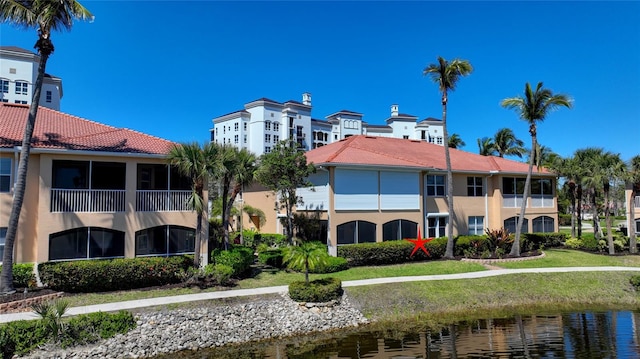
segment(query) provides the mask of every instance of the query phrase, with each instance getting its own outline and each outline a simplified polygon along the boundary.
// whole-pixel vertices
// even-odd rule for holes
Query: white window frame
[[[23,95],[27,95],[28,93],[28,82],[24,81],[15,81],[15,94]]]
[[[554,207],[553,186],[553,180],[549,178],[535,178],[531,180],[531,207],[542,208],[550,208]],[[533,193],[533,186],[534,182],[540,182],[540,193]],[[544,186],[542,185],[543,181],[548,181],[551,193],[544,193]]]
[[[468,219],[468,234],[471,235],[483,235],[484,233],[484,216],[469,216]]]
[[[0,92],[3,93],[9,93],[9,85],[10,81],[6,79],[0,79]]]
[[[271,122],[269,121],[265,121],[265,130],[266,130],[270,131],[271,129]]]
[[[428,238],[435,238],[447,236],[448,224],[448,214],[443,215],[439,214],[431,214],[427,216],[426,225],[427,227],[425,232]],[[430,220],[434,220],[435,222],[433,226],[430,225]],[[441,221],[444,221],[444,226],[441,225]],[[434,231],[432,236],[431,232],[432,228]],[[440,233],[443,227],[442,232],[444,233]]]

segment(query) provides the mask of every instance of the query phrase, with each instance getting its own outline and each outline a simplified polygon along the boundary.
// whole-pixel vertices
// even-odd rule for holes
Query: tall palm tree
[[[448,91],[454,91],[459,78],[468,75],[474,70],[468,60],[455,59],[450,62],[441,57],[438,57],[438,63],[428,65],[423,71],[424,76],[430,76],[433,81],[438,84],[439,89],[442,94],[441,100],[443,112],[442,118],[443,130],[443,143],[448,144],[449,142],[447,128],[447,115]],[[444,257],[452,259],[454,243],[453,240],[453,223],[455,219],[453,197],[453,182],[449,146],[444,146],[445,159],[447,170],[447,202],[449,213],[449,218],[447,228],[448,238],[447,245]]]
[[[581,189],[582,171],[580,167],[577,163],[576,157],[560,158],[551,169],[561,177],[565,178],[565,182],[563,186],[569,197],[571,208],[571,238],[581,238],[581,207],[582,203],[581,198]],[[576,226],[578,227],[577,234],[576,233]]]
[[[493,142],[494,144],[494,148],[497,153],[499,157],[510,156],[516,156],[522,159],[522,156],[526,151],[524,147],[524,142],[516,137],[512,130],[509,128],[503,128],[498,130],[494,136]]]
[[[610,152],[606,152],[602,159],[602,163],[605,174],[602,184],[603,188],[605,209],[605,224],[607,232],[607,238],[609,249],[609,254],[615,254],[615,248],[613,242],[611,210],[612,206],[610,195],[611,182],[622,180],[626,175],[626,167],[619,154],[615,154]]]
[[[457,133],[453,133],[449,138],[448,143],[448,147],[451,148],[458,149],[464,147],[466,144],[462,139]]]
[[[520,239],[527,202],[530,192],[530,186],[533,169],[534,159],[534,153],[537,146],[537,123],[542,122],[551,111],[561,106],[572,108],[572,103],[568,96],[561,94],[553,94],[551,90],[543,88],[543,83],[539,82],[534,92],[529,83],[526,83],[524,91],[524,97],[520,96],[504,99],[500,104],[507,109],[514,109],[522,120],[526,121],[529,125],[529,131],[532,141],[528,172],[526,178],[522,204],[516,228],[516,233],[514,242],[511,250],[510,255],[515,256],[520,256]]]
[[[59,0],[55,1],[45,0],[20,1],[16,0],[1,0],[0,5],[0,21],[12,23],[18,26],[28,28],[35,28],[39,36],[34,46],[40,56],[36,80],[33,89],[33,95],[25,127],[14,191],[14,197],[5,240],[5,249],[3,257],[3,268],[0,277],[0,293],[14,293],[12,272],[14,247],[19,219],[24,199],[27,173],[31,144],[40,98],[47,61],[55,49],[51,40],[51,30],[72,29],[73,20],[83,20],[92,19],[93,15],[77,1],[71,0]]]
[[[170,151],[167,158],[169,164],[176,167],[181,174],[188,177],[191,181],[191,188],[192,192],[187,201],[188,207],[197,212],[196,236],[195,240],[194,261],[194,267],[200,267],[201,261],[201,255],[200,251],[204,235],[203,229],[204,229],[208,219],[208,204],[204,197],[204,189],[207,183],[207,177],[217,170],[215,161],[218,155],[219,149],[215,144],[207,143],[201,147],[197,142],[179,145],[175,145]]]
[[[220,171],[217,175],[220,181],[221,194],[222,200],[222,217],[225,249],[229,247],[229,221],[231,217],[231,210],[236,199],[237,195],[241,193],[243,188],[253,182],[257,168],[257,157],[246,149],[240,149],[234,146],[223,145],[221,149],[218,167]]]
[[[636,155],[629,161],[627,178],[631,185],[631,192],[630,201],[628,204],[629,208],[628,233],[630,240],[630,253],[637,253],[637,240],[636,236],[635,213],[635,197],[640,195],[640,155]]]
[[[483,156],[492,156],[496,153],[495,144],[492,138],[488,137],[484,137],[482,138],[478,138],[477,141],[479,150],[479,154]]]

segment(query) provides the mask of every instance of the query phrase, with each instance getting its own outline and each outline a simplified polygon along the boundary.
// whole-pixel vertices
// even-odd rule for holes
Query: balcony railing
[[[635,206],[636,208],[640,208],[640,196],[636,196],[634,202],[635,202]]]
[[[543,207],[554,207],[554,197],[551,195],[540,195],[536,194],[531,196],[531,206],[540,208]]]
[[[125,190],[104,190],[82,189],[51,189],[51,212],[121,212],[125,211]]]
[[[190,209],[187,204],[187,200],[191,194],[191,191],[187,190],[183,190],[179,191],[175,190],[138,190],[136,193],[136,211],[148,212],[167,211],[189,211]]]

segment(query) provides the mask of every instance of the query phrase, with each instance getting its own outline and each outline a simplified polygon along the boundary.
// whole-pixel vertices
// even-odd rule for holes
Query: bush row
[[[562,247],[569,236],[563,233],[523,233],[521,240],[520,247],[523,252],[538,250],[545,248],[553,248]],[[491,241],[486,235],[464,235],[456,238],[454,250],[454,255],[459,256],[480,255],[487,252],[495,250]],[[503,253],[507,253],[511,250],[512,241],[506,246],[503,245],[500,249]],[[512,233],[510,236],[512,240],[514,236]]]
[[[324,278],[311,281],[308,283],[301,281],[294,282],[289,285],[289,294],[292,299],[299,302],[325,302],[340,298],[342,296],[343,292],[340,280],[335,278]]]
[[[249,230],[242,231],[243,243],[244,245],[255,249],[258,245],[263,244],[269,247],[279,247],[286,246],[286,236],[279,234],[260,233],[255,231]],[[234,232],[231,236],[231,238],[235,238],[240,232]]]
[[[582,233],[581,239],[575,238],[570,238],[565,241],[564,246],[571,249],[578,249],[593,252],[604,252],[608,251],[608,243],[606,235],[601,239],[596,239],[594,233]],[[618,252],[629,249],[629,238],[616,232],[613,236],[613,242],[616,253]]]
[[[171,257],[150,257],[101,260],[59,262],[47,262],[39,265],[39,271],[42,282],[53,289],[68,292],[95,292],[125,290],[180,282],[182,273],[194,264],[191,256],[173,256]]]
[[[416,251],[413,256],[411,254],[415,246],[413,243],[403,240],[398,240],[375,243],[365,243],[339,246],[337,249],[338,256],[346,259],[349,266],[380,265],[392,264],[431,259],[440,259],[444,254],[446,249],[447,237],[438,237],[425,244],[425,247],[429,253],[429,257],[421,250]]]
[[[23,288],[27,287],[30,288],[35,287],[36,283],[35,275],[33,269],[33,264],[29,263],[22,263],[20,264],[13,264],[12,270],[13,276],[13,286],[16,288]],[[2,265],[0,265],[0,272],[2,268]]]
[[[0,346],[3,358],[11,358],[15,355],[22,355],[52,340],[57,340],[62,347],[92,343],[102,339],[110,338],[119,333],[125,333],[137,325],[133,316],[130,312],[121,311],[115,314],[100,312],[77,316],[72,318],[65,323],[64,329],[58,338],[54,338],[53,333],[42,320],[18,321],[0,325]]]
[[[240,278],[246,276],[251,271],[251,266],[255,261],[253,248],[242,246],[233,246],[228,250],[223,250],[217,249],[211,252],[211,263],[215,265],[225,265],[231,267],[233,270],[233,276]]]

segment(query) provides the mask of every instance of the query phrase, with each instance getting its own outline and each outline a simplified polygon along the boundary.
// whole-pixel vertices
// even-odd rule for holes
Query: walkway
[[[133,309],[179,303],[245,296],[270,294],[286,292],[289,286],[275,286],[269,287],[211,292],[144,299],[85,306],[70,308],[66,314],[70,316],[95,312],[108,312]],[[640,272],[640,267],[626,267],[604,266],[602,267],[564,267],[542,268],[512,269],[501,269],[454,274],[378,278],[348,281],[343,281],[342,286],[347,287],[405,282],[465,279],[483,278],[510,274],[529,273],[554,273],[577,272],[589,272],[598,271],[602,272],[631,271]],[[0,314],[0,323],[4,323],[19,320],[30,320],[39,318],[34,312],[22,312],[18,313]]]

